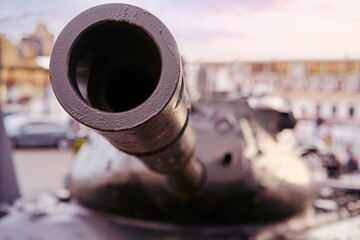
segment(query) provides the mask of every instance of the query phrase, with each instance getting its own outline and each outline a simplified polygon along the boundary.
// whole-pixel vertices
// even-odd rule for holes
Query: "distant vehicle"
[[[33,118],[26,114],[12,114],[5,117],[4,120],[5,129],[13,147],[57,147],[61,150],[70,146],[70,141],[69,136],[71,135],[69,127],[65,125],[62,125],[51,120],[43,119]]]

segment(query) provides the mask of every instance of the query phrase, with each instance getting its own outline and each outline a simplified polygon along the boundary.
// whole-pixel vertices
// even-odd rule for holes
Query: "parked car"
[[[61,124],[45,118],[33,118],[26,114],[12,114],[5,117],[4,120],[5,129],[13,147],[57,147],[63,149],[69,147],[70,143],[69,137],[70,133],[70,130],[68,126]]]

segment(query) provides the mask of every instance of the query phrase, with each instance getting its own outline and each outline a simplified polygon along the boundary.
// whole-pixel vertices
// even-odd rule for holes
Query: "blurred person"
[[[330,178],[337,178],[340,176],[341,170],[341,164],[333,153],[329,153],[331,154],[326,154],[323,158],[323,165],[325,168],[327,172],[327,176]]]
[[[315,136],[321,139],[321,133],[320,135],[321,129],[321,127],[324,122],[324,121],[321,117],[317,117],[315,121]]]
[[[357,172],[359,168],[358,165],[358,161],[355,156],[353,152],[352,151],[350,146],[347,146],[346,149],[346,153],[348,161],[347,162],[345,168],[345,173],[355,173]]]

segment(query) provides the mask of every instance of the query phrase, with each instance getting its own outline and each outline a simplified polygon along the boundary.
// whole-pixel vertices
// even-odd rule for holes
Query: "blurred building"
[[[38,56],[50,56],[51,52],[54,42],[54,36],[48,32],[46,26],[42,24],[38,24],[36,29],[33,34],[30,35],[26,37],[23,37],[18,46],[19,52],[21,57],[24,58],[30,58]]]
[[[351,122],[360,120],[360,60],[320,60],[318,61],[297,61],[269,62],[249,63],[242,75],[238,80],[240,84],[249,87],[257,85],[271,86],[274,90],[271,94],[275,96],[279,96],[288,100],[294,107],[298,107],[301,111],[304,118],[312,119],[320,117],[333,122]]]
[[[202,87],[199,91],[209,90],[216,91],[221,90],[221,84],[223,89],[229,88],[235,91],[241,91],[252,95],[265,94],[281,97],[285,99],[293,106],[301,110],[304,119],[311,119],[322,118],[332,122],[351,122],[360,124],[360,60],[350,60],[344,60],[275,61],[206,63],[199,65],[198,70],[199,74],[207,76],[207,88]]]
[[[200,98],[212,98],[214,93],[235,92],[239,90],[235,80],[237,78],[237,74],[242,74],[234,71],[235,64],[226,62],[210,63],[190,63],[185,65],[186,78],[187,84],[188,89],[193,100]]]
[[[23,102],[34,96],[44,95],[46,87],[49,83],[49,77],[48,68],[40,66],[37,61],[38,56],[45,56],[50,54],[53,43],[53,36],[49,33],[44,25],[38,25],[36,31],[28,37],[22,39],[18,47],[10,42],[4,35],[0,35],[0,103],[13,102]]]

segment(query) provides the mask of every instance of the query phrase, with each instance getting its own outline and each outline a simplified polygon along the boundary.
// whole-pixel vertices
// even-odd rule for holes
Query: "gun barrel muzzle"
[[[75,17],[63,30],[56,41],[51,57],[50,68],[51,79],[54,91],[61,105],[74,119],[87,126],[94,129],[106,138],[118,149],[141,158],[148,167],[158,172],[178,176],[180,172],[188,168],[194,153],[195,145],[195,136],[189,124],[190,105],[186,95],[186,89],[182,70],[181,59],[174,39],[170,32],[160,20],[148,12],[140,8],[125,4],[106,4],[89,9]],[[197,176],[194,181],[199,182],[201,177]]]

